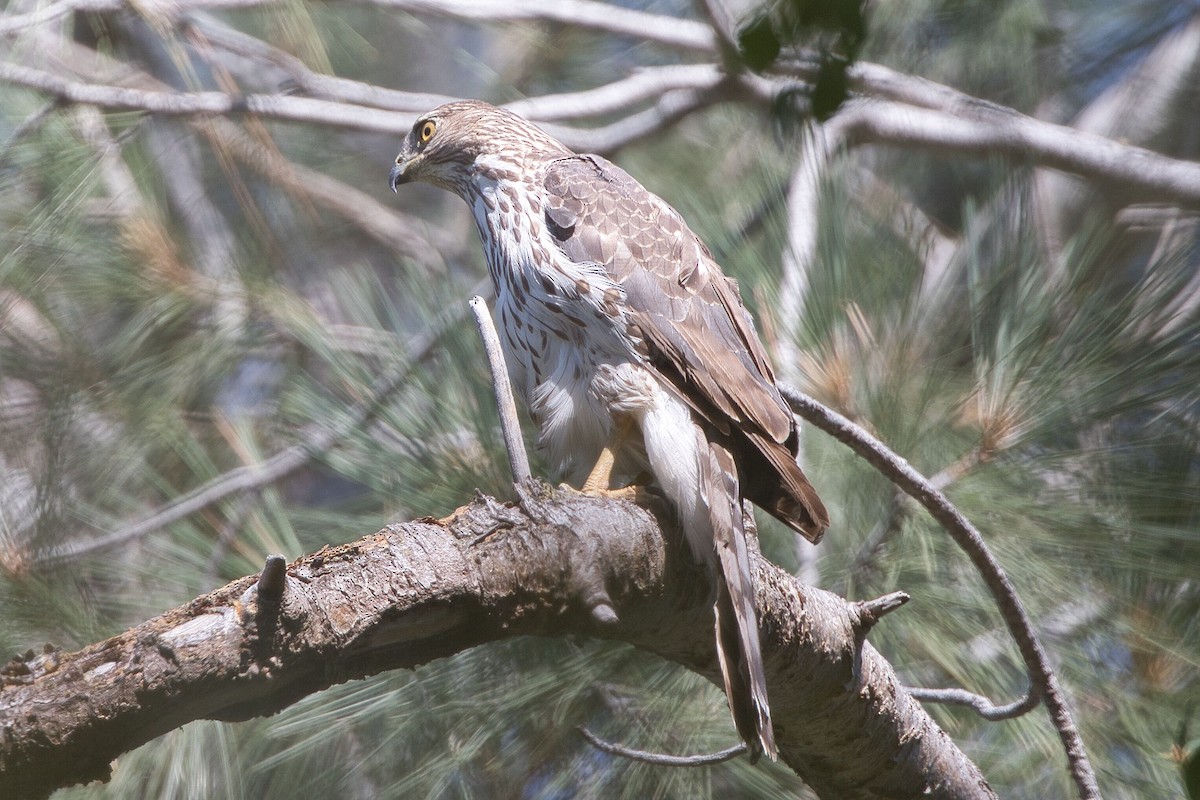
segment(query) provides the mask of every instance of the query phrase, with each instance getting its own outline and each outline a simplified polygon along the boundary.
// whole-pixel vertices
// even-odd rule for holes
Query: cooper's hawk
[[[816,543],[829,522],[826,511],[796,460],[798,440],[794,418],[776,388],[773,373],[733,281],[725,277],[707,249],[673,208],[602,156],[578,155],[517,115],[481,102],[465,101],[443,105],[416,121],[390,173],[391,188],[417,179],[450,190],[466,200],[478,225],[496,295],[496,311],[508,368],[540,430],[540,443],[564,471],[579,479],[604,455],[615,454],[618,470],[631,475],[647,467],[677,511],[694,554],[714,578],[717,650],[733,719],[753,758],[763,751],[776,758],[760,647],[742,501],[746,497]]]

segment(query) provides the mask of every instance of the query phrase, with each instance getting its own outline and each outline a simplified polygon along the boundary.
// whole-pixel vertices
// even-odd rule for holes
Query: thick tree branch
[[[257,590],[256,576],[248,576],[114,637],[71,654],[52,649],[15,660],[0,671],[0,796],[42,797],[58,786],[107,777],[112,758],[195,718],[238,720],[271,713],[330,685],[428,661],[507,636],[585,634],[627,642],[688,667],[718,683],[708,584],[680,535],[665,533],[649,510],[613,500],[555,495],[543,486],[514,508],[482,496],[445,520],[396,524],[361,540],[299,558],[272,582],[279,595],[266,597]],[[845,798],[918,797],[989,798],[994,796],[977,769],[900,686],[890,665],[856,633],[861,610],[833,595],[806,587],[755,555],[764,658],[781,755],[821,796]],[[599,618],[591,612],[601,596],[617,613]]]

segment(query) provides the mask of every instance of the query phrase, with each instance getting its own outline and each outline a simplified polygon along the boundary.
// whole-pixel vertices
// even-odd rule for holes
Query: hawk
[[[731,713],[752,758],[776,753],[759,642],[754,589],[743,514],[745,497],[815,543],[828,525],[828,514],[797,461],[798,435],[794,417],[776,388],[773,372],[734,282],[725,276],[707,248],[672,207],[611,162],[597,155],[577,154],[516,114],[476,100],[445,104],[418,119],[404,141],[389,178],[390,188],[420,180],[456,193],[468,204],[477,223],[494,287],[496,316],[510,375],[540,432],[539,444],[565,474],[588,490],[607,490],[613,469],[633,476],[647,468],[676,511],[696,560],[707,566],[714,585],[717,651]]]

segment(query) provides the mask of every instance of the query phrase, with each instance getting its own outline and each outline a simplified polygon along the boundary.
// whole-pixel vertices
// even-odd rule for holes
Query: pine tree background
[[[447,513],[480,491],[511,494],[485,362],[465,308],[486,273],[471,218],[458,200],[426,186],[388,194],[385,178],[404,131],[383,135],[243,117],[175,118],[51,103],[35,91],[0,85],[0,654],[52,643],[75,650],[260,567],[269,552],[296,556],[372,532],[389,521]],[[896,146],[853,147],[831,161],[820,186],[818,240],[803,296],[783,298],[789,183],[813,134],[793,119],[731,98],[713,98],[678,123],[609,156],[678,208],[739,283],[784,376],[869,428],[945,490],[983,532],[1030,609],[1068,692],[1107,798],[1169,798],[1184,792],[1169,751],[1200,697],[1200,244],[1197,213],[1161,205],[1130,207],[1118,193],[1011,158]],[[110,784],[61,790],[59,798],[521,797],[809,797],[787,766],[738,760],[698,769],[663,769],[605,756],[579,738],[577,724],[635,747],[678,753],[718,750],[737,739],[719,690],[694,674],[627,647],[588,639],[504,641],[404,672],[337,686],[266,720],[191,723],[119,759]],[[1196,161],[1200,60],[1196,3],[1079,0],[876,3],[859,57],[1045,118]],[[1026,689],[1021,663],[975,570],[934,523],[842,445],[806,429],[805,461],[835,520],[816,556],[763,516],[763,550],[776,562],[855,599],[903,589],[915,598],[871,635],[909,685],[959,686],[1007,701]],[[355,3],[290,3],[199,14],[287,51],[313,71],[397,89],[507,101],[598,86],[641,66],[691,61],[648,42],[558,23],[479,24]],[[140,15],[129,9],[72,15],[47,51],[44,28],[3,34],[8,62],[71,57],[67,44],[94,50],[179,90],[284,91],[268,70],[233,72],[195,27]],[[932,706],[932,713],[1005,797],[1072,797],[1057,736],[1040,708],[1017,720],[991,724],[962,709]],[[287,474],[147,532],[130,526],[202,484],[332,431],[341,434]],[[306,169],[334,177],[397,212],[391,235],[316,197]],[[663,15],[702,19],[684,0],[622,3]]]

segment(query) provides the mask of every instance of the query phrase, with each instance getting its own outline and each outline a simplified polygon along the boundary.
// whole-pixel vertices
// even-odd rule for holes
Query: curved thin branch
[[[627,77],[592,89],[533,97],[505,104],[506,108],[529,119],[537,121],[550,121],[571,118],[592,117],[621,112],[634,105],[654,100],[669,91],[681,89],[706,90],[715,88],[725,77],[716,64],[690,64],[647,67],[639,68]]]
[[[743,754],[747,751],[747,746],[742,743],[714,753],[689,756],[675,756],[630,748],[602,739],[590,731],[587,727],[580,725],[576,729],[592,746],[603,752],[620,757],[657,766],[684,767],[706,766],[724,762]]]
[[[599,128],[585,129],[546,124],[539,126],[577,152],[611,153],[635,142],[653,135],[672,125],[691,113],[709,104],[713,98],[712,91],[676,90],[663,94],[654,106],[626,117],[621,120]]]
[[[780,391],[795,413],[845,444],[926,508],[972,561],[992,595],[1028,669],[1032,686],[1028,697],[1018,703],[1034,707],[1040,698],[1044,701],[1066,751],[1070,771],[1082,798],[1098,800],[1100,794],[1089,758],[1048,656],[1014,587],[973,524],[950,502],[948,498],[910,465],[860,426],[791,386],[780,384]]]

